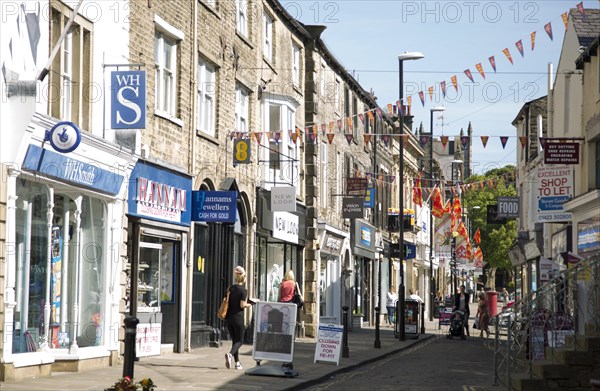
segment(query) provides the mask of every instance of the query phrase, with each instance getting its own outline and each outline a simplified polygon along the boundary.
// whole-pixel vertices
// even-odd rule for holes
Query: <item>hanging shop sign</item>
[[[337,256],[341,255],[340,254],[342,249],[343,239],[342,237],[335,236],[329,233],[325,233],[320,249],[321,253],[325,253]]]
[[[271,187],[271,205],[270,210],[274,212],[276,211],[295,212],[296,210],[296,190],[295,186],[283,186],[279,187]]]
[[[573,168],[569,166],[550,166],[546,167],[538,167],[536,178],[536,195],[537,199],[536,218],[536,222],[548,223],[557,222],[565,222],[572,221],[572,213],[565,212],[563,205],[566,201],[573,197]]]
[[[189,226],[191,219],[191,200],[190,196],[192,183],[191,177],[141,161],[138,162],[132,172],[129,187],[128,214],[177,224]]]
[[[346,178],[347,195],[357,195],[364,196],[367,190],[368,186],[368,182],[367,178],[354,177]]]
[[[51,130],[47,132],[46,137],[47,140],[55,150],[62,153],[66,153],[74,151],[79,145],[81,141],[81,133],[78,127],[74,123],[67,121],[63,121],[55,124]]]
[[[192,210],[191,217],[192,221],[216,222],[235,223],[236,219],[237,203],[238,193],[235,191],[192,191]]]
[[[497,198],[497,217],[502,218],[519,218],[519,197],[511,197],[505,196]]]
[[[273,212],[273,220],[272,237],[288,242],[298,244],[299,228],[299,216],[286,212]]]
[[[242,164],[247,164],[251,163],[250,156],[251,158],[251,144],[250,139],[237,139],[234,141],[233,156],[233,165]]]
[[[365,195],[364,202],[364,208],[374,208],[375,206],[375,188],[368,188]]]
[[[124,180],[123,176],[101,168],[95,165],[83,162],[31,144],[28,148],[23,164],[23,169],[42,174],[55,179],[100,192],[112,195],[118,194]]]
[[[365,222],[358,220],[354,220],[353,224],[353,228],[351,232],[351,242],[353,245],[353,253],[356,255],[374,259],[375,255],[376,230],[375,227]]]
[[[572,165],[579,164],[579,148],[580,146],[578,142],[551,142],[552,139],[546,138],[544,146],[544,164],[567,164]]]
[[[364,197],[344,197],[342,200],[342,218],[348,218],[353,219],[362,218],[364,214],[363,210],[364,206]]]
[[[146,116],[146,71],[131,71],[113,71],[111,74],[111,129],[144,129]]]

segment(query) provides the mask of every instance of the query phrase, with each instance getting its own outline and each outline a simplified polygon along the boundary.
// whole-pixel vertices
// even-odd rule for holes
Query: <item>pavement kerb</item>
[[[416,345],[420,345],[426,342],[429,343],[437,336],[432,334],[425,334],[416,339],[408,345],[390,349],[380,355],[374,356],[348,366],[342,367],[317,378],[307,380],[285,389],[289,391],[298,390],[303,390],[311,386],[321,383],[334,376],[345,373],[386,358],[412,348],[415,348]]]

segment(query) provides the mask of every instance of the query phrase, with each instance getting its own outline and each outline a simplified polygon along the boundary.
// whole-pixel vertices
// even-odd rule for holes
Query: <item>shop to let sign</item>
[[[568,200],[573,197],[573,169],[569,166],[551,166],[549,167],[539,167],[537,170],[536,187],[537,207],[537,222],[563,222],[572,220],[572,214],[564,211],[563,204]]]

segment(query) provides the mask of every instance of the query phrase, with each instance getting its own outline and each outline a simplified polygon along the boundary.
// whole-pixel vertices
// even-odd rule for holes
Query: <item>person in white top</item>
[[[423,303],[423,301],[420,296],[416,293],[415,292],[413,289],[409,289],[409,299],[411,300],[415,300],[421,303]]]
[[[389,290],[387,294],[386,309],[387,307],[388,323],[391,325],[395,323],[395,313],[396,303],[398,299],[397,295],[395,291],[395,289],[392,285],[389,289]]]

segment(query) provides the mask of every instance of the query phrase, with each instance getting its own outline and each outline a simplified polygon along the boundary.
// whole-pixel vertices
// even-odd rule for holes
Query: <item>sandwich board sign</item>
[[[343,335],[343,325],[327,324],[319,324],[318,331],[318,337],[315,349],[314,362],[320,361],[335,362],[338,366],[339,364],[340,355]]]

